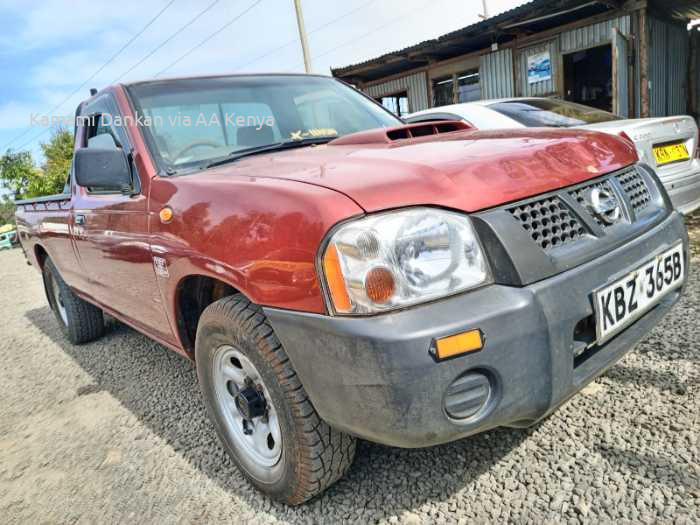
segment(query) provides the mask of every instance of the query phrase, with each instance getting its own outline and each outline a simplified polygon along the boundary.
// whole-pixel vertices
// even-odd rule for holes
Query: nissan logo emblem
[[[585,197],[589,208],[596,217],[606,224],[610,225],[615,223],[621,218],[621,210],[617,200],[613,194],[607,190],[602,188],[591,188]]]

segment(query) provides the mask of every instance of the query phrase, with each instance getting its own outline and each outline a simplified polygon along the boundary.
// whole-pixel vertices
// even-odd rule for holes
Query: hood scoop
[[[354,145],[377,144],[391,144],[403,140],[416,139],[475,129],[467,123],[460,121],[432,121],[405,125],[391,128],[380,128],[368,130],[342,136],[328,143],[330,145]]]

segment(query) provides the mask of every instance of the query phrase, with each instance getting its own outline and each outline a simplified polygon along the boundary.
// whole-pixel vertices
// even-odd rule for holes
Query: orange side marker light
[[[331,243],[327,248],[323,260],[323,267],[326,280],[335,310],[339,312],[349,312],[352,308],[345,284],[336,247]]]
[[[479,350],[483,347],[483,340],[481,332],[478,328],[466,332],[442,338],[436,340],[435,345],[435,356],[440,360]]]

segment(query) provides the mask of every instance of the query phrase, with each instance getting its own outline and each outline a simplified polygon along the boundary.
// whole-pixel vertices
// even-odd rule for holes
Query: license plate
[[[642,266],[614,283],[594,292],[596,318],[597,340],[598,344],[607,340],[622,330],[658,303],[662,297],[680,284],[683,280],[685,272],[682,243],[659,255]]]
[[[657,165],[661,165],[682,160],[686,160],[690,158],[688,151],[685,144],[681,142],[681,143],[670,144],[659,146],[654,146],[653,151]]]

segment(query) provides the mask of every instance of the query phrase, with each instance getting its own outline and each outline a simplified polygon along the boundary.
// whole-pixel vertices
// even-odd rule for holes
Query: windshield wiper
[[[223,158],[213,161],[203,167],[206,169],[235,161],[241,158],[261,153],[290,149],[318,144],[324,144],[336,138],[336,136],[312,137],[296,140],[290,140],[236,150]]]

